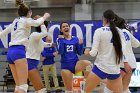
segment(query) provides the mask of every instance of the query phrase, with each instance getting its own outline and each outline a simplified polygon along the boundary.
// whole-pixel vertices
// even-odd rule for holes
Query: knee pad
[[[86,71],[91,71],[93,67],[93,64],[89,64],[91,65],[86,66]]]
[[[65,93],[73,93],[73,91],[71,91],[65,90]]]
[[[36,93],[46,93],[46,88],[41,88],[43,89],[38,90]]]
[[[25,92],[26,93],[27,93],[28,87],[28,85],[26,84],[22,84],[24,85],[19,85],[17,88],[17,90],[24,90]]]
[[[104,87],[104,93],[112,93],[114,92],[106,87]]]

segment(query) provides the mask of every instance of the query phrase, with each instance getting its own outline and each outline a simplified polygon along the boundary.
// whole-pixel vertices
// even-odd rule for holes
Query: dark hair
[[[18,15],[21,16],[27,16],[28,12],[31,10],[30,6],[29,6],[22,2],[24,1],[21,0],[16,0],[16,6],[18,6]]]
[[[113,11],[111,10],[106,10],[103,14],[104,18],[110,23],[110,29],[112,33],[113,47],[114,45],[116,56],[116,64],[120,64],[120,62],[122,59],[123,55],[122,50],[122,46],[120,36],[116,28],[116,26],[114,22],[115,15]]]
[[[122,29],[127,29],[129,32],[130,30],[126,22],[125,23],[125,19],[122,18],[115,14],[115,20],[114,21],[116,26]]]
[[[41,27],[39,26],[37,27],[35,27],[35,29],[37,32],[41,32]],[[48,21],[44,21],[44,26],[45,24],[46,28],[48,27],[49,23]]]
[[[63,32],[61,32],[62,26],[64,23],[68,24],[70,26],[68,22],[62,22],[60,25],[60,35],[63,35]]]

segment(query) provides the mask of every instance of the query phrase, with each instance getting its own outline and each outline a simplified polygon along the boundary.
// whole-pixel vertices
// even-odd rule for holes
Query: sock
[[[38,90],[37,93],[46,93],[46,88],[41,88],[43,89]]]
[[[65,93],[73,93],[73,91],[71,91],[65,90]]]
[[[106,87],[104,87],[104,93],[112,93],[114,92]]]

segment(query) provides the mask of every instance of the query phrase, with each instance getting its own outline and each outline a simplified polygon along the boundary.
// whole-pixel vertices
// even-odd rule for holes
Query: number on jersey
[[[130,39],[129,35],[125,32],[123,32],[126,42],[127,41],[131,40]]]
[[[17,29],[18,21],[15,23],[14,30],[15,32]]]
[[[68,45],[66,46],[67,52],[73,52],[73,45]]]

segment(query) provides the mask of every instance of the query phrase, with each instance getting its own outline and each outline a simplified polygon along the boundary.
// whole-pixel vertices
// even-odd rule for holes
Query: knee
[[[131,77],[133,73],[134,72],[130,72],[126,74],[126,75]]]
[[[91,64],[91,61],[87,60],[84,60],[84,61],[87,65]]]
[[[86,66],[86,71],[91,71],[93,67],[93,64],[90,64]]]
[[[91,88],[85,87],[85,93],[92,93],[93,90],[89,89]]]

